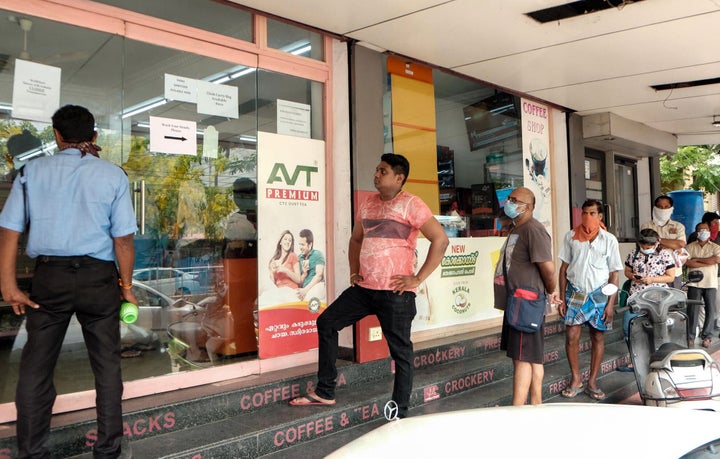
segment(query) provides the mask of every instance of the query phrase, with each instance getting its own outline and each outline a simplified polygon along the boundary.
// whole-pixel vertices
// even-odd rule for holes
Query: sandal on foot
[[[337,401],[333,400],[324,399],[319,397],[313,393],[309,393],[304,396],[293,398],[289,403],[290,406],[299,406],[322,405],[335,405]]]
[[[121,352],[121,358],[132,358],[139,357],[142,355],[142,351],[139,350],[129,349]]]
[[[584,388],[583,386],[576,387],[572,387],[568,386],[570,387],[565,388],[561,393],[562,396],[566,398],[571,398],[569,399],[575,398],[578,394],[582,392]]]
[[[584,393],[593,399],[599,401],[606,399],[606,395],[601,389],[597,388],[593,389],[589,387],[586,387]]]
[[[710,347],[712,343],[712,339],[710,338],[705,338],[702,340],[702,344],[701,344],[703,348],[710,348]]]

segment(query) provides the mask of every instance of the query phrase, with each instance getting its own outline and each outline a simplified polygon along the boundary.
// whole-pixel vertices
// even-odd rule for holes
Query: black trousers
[[[347,326],[353,324],[368,315],[376,315],[388,344],[391,356],[395,361],[395,378],[392,398],[398,405],[398,415],[403,418],[407,413],[412,389],[413,373],[413,345],[410,338],[412,320],[416,314],[415,293],[407,291],[400,295],[391,291],[367,289],[359,286],[354,286],[345,290],[317,319],[319,345],[318,382],[315,393],[324,399],[334,399],[337,375],[336,361],[338,352],[338,332]]]
[[[121,402],[123,389],[121,374],[119,315],[120,299],[117,268],[114,263],[87,257],[41,257],[37,259],[30,297],[40,305],[39,309],[26,308],[26,327],[28,338],[22,352],[16,395],[18,458],[50,458],[48,440],[52,409],[56,396],[53,374],[70,319],[75,313],[81,326],[95,380],[98,435],[93,450],[95,458],[115,458],[119,456],[123,431]]]
[[[688,331],[687,336],[688,340],[694,340],[696,337],[696,329],[698,325],[699,319],[700,308],[703,308],[705,313],[705,320],[701,327],[700,339],[711,338],[714,333],[715,321],[715,309],[717,289],[713,288],[706,288],[688,287],[687,296],[689,299],[698,300],[703,299],[704,305],[687,305],[688,325],[687,324]]]

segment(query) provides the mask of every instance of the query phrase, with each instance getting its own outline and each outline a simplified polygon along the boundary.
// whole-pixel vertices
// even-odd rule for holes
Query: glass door
[[[639,226],[637,203],[637,169],[636,162],[631,160],[616,158],[614,166],[615,184],[615,204],[612,214],[612,222],[614,233],[620,242],[633,241],[637,237]]]

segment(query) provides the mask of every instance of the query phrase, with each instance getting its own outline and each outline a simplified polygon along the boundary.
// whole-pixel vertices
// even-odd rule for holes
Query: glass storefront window
[[[441,215],[464,218],[460,219],[440,219],[451,236],[496,236],[505,234],[505,223],[501,209],[511,190],[523,184],[523,165],[520,98],[483,84],[465,79],[434,69],[432,75],[435,98],[435,112],[438,183]],[[391,101],[388,84],[384,105],[385,142],[387,152],[392,148]]]
[[[248,12],[231,5],[223,4],[213,0],[183,0],[161,1],[133,0],[94,0],[100,3],[110,5],[166,20],[198,28],[249,42],[253,42],[253,27],[252,14]]]
[[[274,72],[259,70],[258,75],[258,130],[266,132],[307,137],[314,139],[324,139],[324,132],[322,102],[324,88],[322,83]],[[283,107],[289,107],[307,114],[307,122],[292,118],[288,118],[283,113]],[[305,122],[309,123],[309,133],[306,132]],[[297,129],[293,129],[289,124],[297,124]]]
[[[500,218],[500,211],[505,199],[511,190],[523,184],[522,165],[522,143],[520,125],[520,99],[516,96],[505,93],[488,86],[466,80],[434,70],[437,135],[438,171],[440,191],[441,213],[447,215],[457,214],[468,217],[469,224],[465,234],[473,237],[502,235],[504,226]]]
[[[267,19],[267,26],[268,30],[267,43],[269,48],[277,49],[294,55],[306,57],[317,60],[324,60],[324,51],[322,35],[299,27],[275,20]]]
[[[32,22],[31,39],[25,41],[16,14],[0,10],[0,19],[11,25],[0,28],[0,153],[3,157],[0,184],[0,206],[5,201],[18,166],[33,157],[56,153],[51,124],[12,117],[15,58],[21,57],[61,69],[60,104],[84,104],[96,117],[101,157],[123,167],[129,177],[139,229],[135,237],[136,261],[133,282],[140,312],[136,324],[120,325],[123,347],[123,378],[128,381],[257,358],[258,346],[255,321],[258,275],[257,252],[257,130],[283,134],[292,123],[282,121],[281,105],[307,114],[306,137],[324,139],[322,83],[206,57],[200,54],[176,50],[39,18],[21,18]],[[26,338],[23,318],[14,315],[8,304],[0,302],[0,361],[6,376],[0,379],[0,404],[13,401],[20,355]],[[93,380],[85,352],[79,324],[73,319],[61,351],[56,373],[56,386],[59,394],[92,389]],[[34,262],[22,256],[18,263],[18,280],[26,290],[32,278]],[[9,152],[8,141],[14,136],[26,136],[32,145],[19,152]],[[182,136],[162,131],[167,126],[184,129]],[[223,22],[223,13],[210,16]],[[128,2],[116,2],[127,8]]]
[[[124,84],[125,107],[120,115],[127,141],[123,145],[123,164],[134,190],[140,231],[135,239],[137,265],[133,277],[147,299],[148,312],[138,320],[142,330],[152,330],[158,338],[154,344],[160,352],[128,339],[128,353],[143,352],[143,358],[156,360],[144,376],[231,363],[255,354],[257,347],[253,325],[253,302],[256,296],[256,150],[257,136],[256,69],[126,39],[126,56],[152,56],[155,62],[149,73],[143,62],[133,60],[126,65]],[[173,146],[153,131],[173,123],[190,130],[197,146],[188,151],[179,143]],[[167,91],[169,87],[195,88],[195,98]],[[231,281],[228,269],[238,259],[243,259],[244,272],[233,271]],[[221,105],[209,104],[218,94],[231,102]]]

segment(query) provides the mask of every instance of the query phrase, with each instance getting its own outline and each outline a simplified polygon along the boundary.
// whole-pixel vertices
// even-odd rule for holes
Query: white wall
[[[570,211],[571,207],[570,194],[570,185],[568,179],[568,173],[569,163],[568,158],[567,123],[565,113],[556,109],[551,108],[552,135],[551,154],[553,206],[553,245],[556,254],[559,247],[558,243],[571,227],[571,220]]]
[[[333,179],[333,189],[328,191],[332,193],[333,199],[333,217],[332,226],[334,263],[331,268],[334,281],[334,292],[328,292],[328,300],[332,302],[348,285],[349,273],[348,256],[348,243],[351,234],[352,216],[352,201],[350,155],[350,134],[348,72],[348,60],[347,47],[345,43],[333,40],[332,55],[333,76],[332,101],[332,121],[333,125],[332,140],[332,168],[328,168]],[[339,344],[343,347],[353,347],[352,327],[348,327],[340,333]]]

